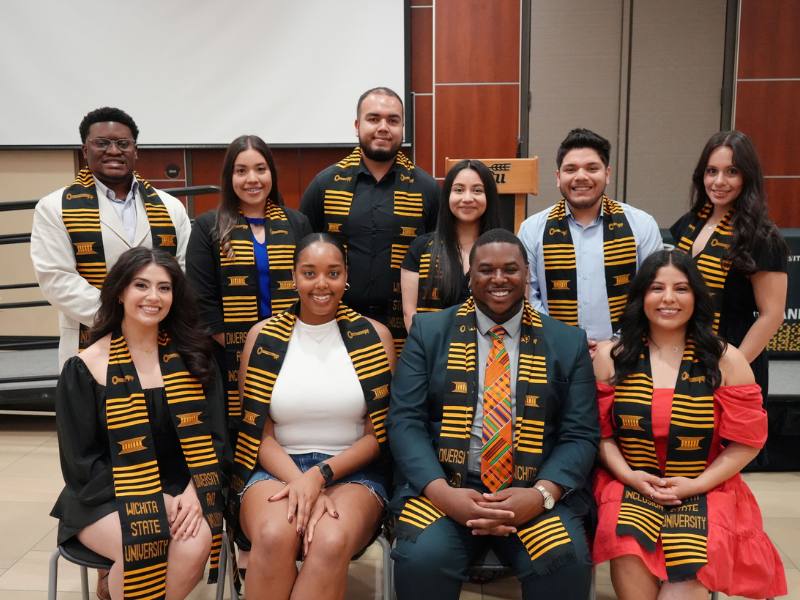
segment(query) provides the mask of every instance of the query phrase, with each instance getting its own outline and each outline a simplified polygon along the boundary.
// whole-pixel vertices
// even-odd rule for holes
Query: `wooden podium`
[[[539,185],[538,156],[529,158],[511,159],[497,159],[493,158],[477,159],[488,167],[494,175],[499,194],[514,195],[514,233],[518,232],[522,222],[526,217],[526,206],[527,194],[538,195]],[[445,158],[446,171],[450,170],[456,163],[464,159],[457,159]]]

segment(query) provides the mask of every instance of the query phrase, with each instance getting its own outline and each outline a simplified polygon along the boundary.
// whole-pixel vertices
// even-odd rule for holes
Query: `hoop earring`
[[[292,290],[296,291],[297,289],[296,283],[294,279],[292,279],[291,288]]]
[[[344,287],[345,291],[349,290],[350,288],[351,287],[349,282],[346,282]]]

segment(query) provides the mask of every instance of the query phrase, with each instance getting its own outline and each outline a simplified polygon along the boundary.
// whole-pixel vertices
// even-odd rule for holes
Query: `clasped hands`
[[[631,472],[623,483],[636,490],[644,496],[663,506],[677,506],[681,504],[683,499],[699,494],[704,492],[697,479],[682,477],[660,477],[640,470],[636,470]]]
[[[517,527],[531,520],[543,512],[543,499],[541,493],[532,488],[521,488],[513,487],[493,493],[482,493],[470,488],[448,488],[440,507],[449,517],[471,529],[473,535],[507,536],[517,532]]]
[[[295,523],[297,534],[303,538],[303,550],[305,554],[312,541],[314,530],[317,524],[326,514],[337,520],[339,516],[333,500],[324,491],[325,482],[319,468],[311,468],[303,474],[288,482],[283,489],[269,498],[270,503],[285,499],[288,499],[287,518],[289,523]]]

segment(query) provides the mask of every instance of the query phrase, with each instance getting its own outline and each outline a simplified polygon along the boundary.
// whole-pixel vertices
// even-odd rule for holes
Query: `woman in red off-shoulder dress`
[[[764,531],[757,502],[738,472],[756,455],[767,439],[767,423],[759,387],[742,352],[711,334],[712,305],[701,277],[691,260],[678,252],[660,251],[648,258],[633,281],[618,343],[601,346],[595,358],[601,431],[600,458],[602,466],[595,475],[594,490],[599,512],[593,550],[595,564],[610,560],[612,581],[619,599],[707,598],[709,590],[758,599],[786,594],[785,574],[780,557]],[[647,535],[633,535],[628,525],[640,515],[654,516],[663,505],[665,514],[681,514],[677,507],[697,505],[699,498],[708,527],[689,533],[653,528],[654,546],[648,549]],[[676,468],[691,469],[691,461],[675,468],[689,447],[701,453],[704,418],[708,428],[706,456],[694,474],[674,476]],[[665,557],[665,540],[682,533],[686,536],[670,558]],[[699,539],[706,555],[699,559],[687,539]]]

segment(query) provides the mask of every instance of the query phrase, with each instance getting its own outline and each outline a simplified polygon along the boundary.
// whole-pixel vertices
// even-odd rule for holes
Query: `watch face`
[[[554,506],[555,502],[552,496],[549,496],[544,499],[544,508],[548,510],[551,510]]]
[[[333,479],[333,473],[331,467],[326,463],[319,463],[318,465],[325,481],[328,485]]]

